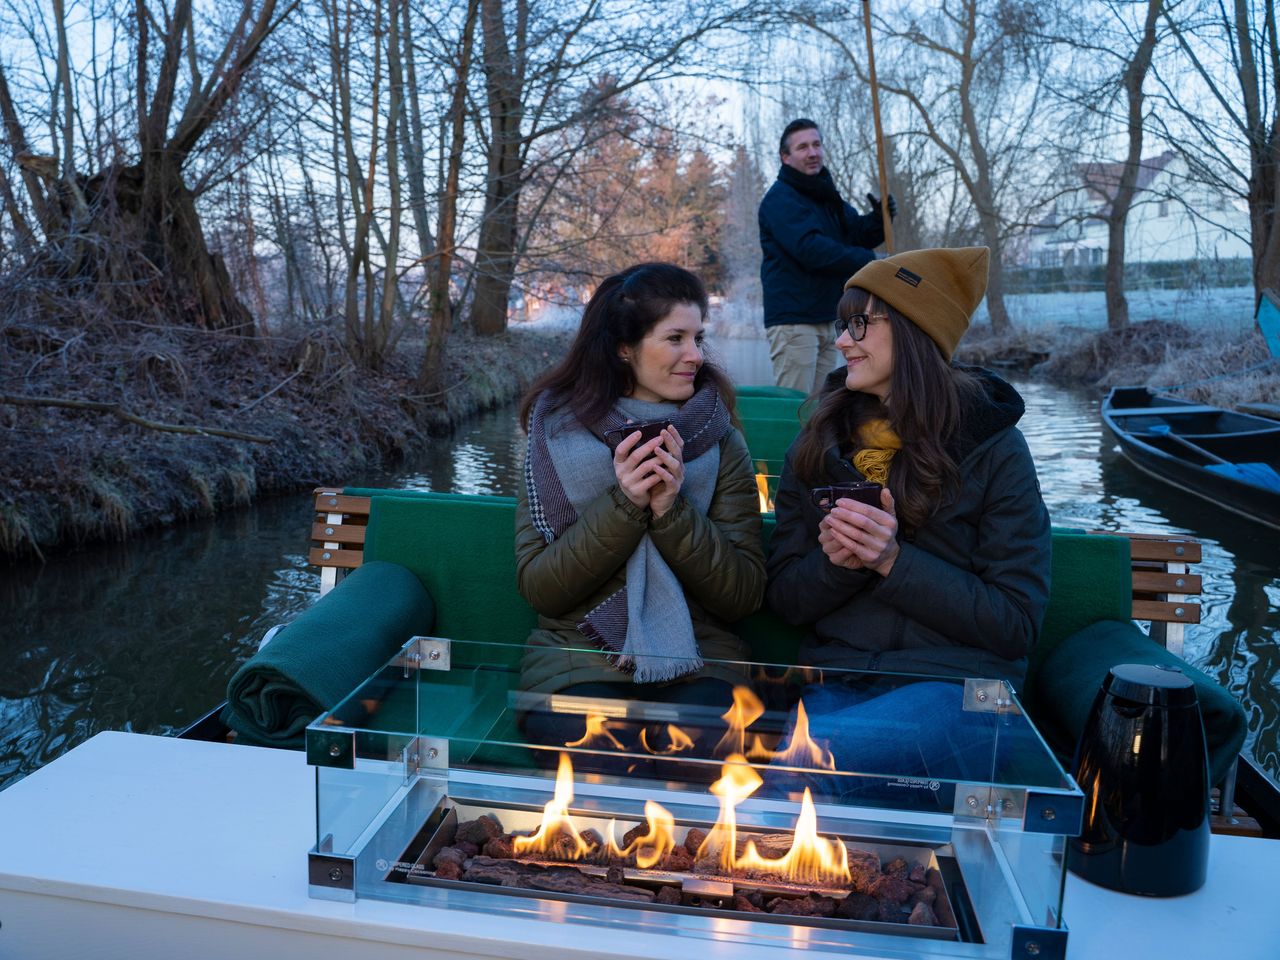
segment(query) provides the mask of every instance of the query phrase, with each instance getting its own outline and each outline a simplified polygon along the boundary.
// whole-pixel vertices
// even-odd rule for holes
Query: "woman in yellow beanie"
[[[814,412],[789,452],[776,499],[776,524],[768,561],[768,603],[784,620],[813,627],[801,659],[813,666],[949,677],[999,678],[1019,687],[1049,598],[1050,528],[1031,455],[1017,425],[1024,403],[1012,386],[988,371],[952,363],[951,355],[986,290],[987,248],[919,250],[872,262],[847,281],[836,324],[845,367],[832,373],[819,394]],[[983,736],[971,729],[974,713],[961,711],[959,684],[876,680],[874,676],[809,690],[805,697],[813,734],[827,737],[842,769],[883,765],[888,773],[951,778],[956,758]],[[874,503],[816,493],[814,488],[862,481],[883,486]],[[850,737],[853,724],[883,725],[893,736]],[[920,721],[921,736],[913,738],[903,720]]]

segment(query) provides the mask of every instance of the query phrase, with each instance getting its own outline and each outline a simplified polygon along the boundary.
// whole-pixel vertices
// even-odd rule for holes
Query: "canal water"
[[[319,576],[305,562],[312,498],[301,494],[267,501],[211,520],[155,531],[120,545],[98,545],[42,563],[0,566],[0,788],[104,729],[172,734],[222,700],[227,680],[272,625],[288,620],[314,600]],[[1272,776],[1280,775],[1280,568],[1275,533],[1145,479],[1122,460],[1100,425],[1097,398],[1085,391],[1015,380],[1029,405],[1022,427],[1037,461],[1044,496],[1055,524],[1101,529],[1191,534],[1205,541],[1203,623],[1188,629],[1186,656],[1233,691],[1248,710],[1251,748]],[[333,481],[479,494],[514,494],[523,443],[512,407],[480,416],[396,474],[341,478]],[[769,382],[770,374],[762,340],[726,340],[717,345],[722,360],[740,384]]]

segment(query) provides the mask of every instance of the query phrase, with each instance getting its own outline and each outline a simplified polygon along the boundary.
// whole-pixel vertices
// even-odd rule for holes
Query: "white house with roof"
[[[1194,260],[1209,261],[1250,258],[1248,213],[1243,203],[1190,178],[1185,160],[1170,150],[1161,155],[1143,160],[1139,171],[1136,194],[1126,224],[1126,263],[1131,264]],[[1057,200],[1053,211],[1024,237],[1017,265],[1029,267],[1071,267],[1105,263],[1108,244],[1106,214],[1119,181],[1122,163],[1079,165],[1081,187]]]

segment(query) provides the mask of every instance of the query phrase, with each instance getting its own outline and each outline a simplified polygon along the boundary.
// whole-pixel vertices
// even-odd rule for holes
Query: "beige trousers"
[[[830,372],[843,364],[843,357],[834,345],[836,337],[833,323],[815,323],[811,324],[782,324],[765,328],[770,347],[770,354],[776,382],[778,386],[802,390],[808,393],[816,392]]]

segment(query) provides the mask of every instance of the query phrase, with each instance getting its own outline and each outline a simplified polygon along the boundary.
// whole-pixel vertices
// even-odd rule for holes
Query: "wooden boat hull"
[[[1266,474],[1266,468],[1280,472],[1280,422],[1151,393],[1144,388],[1115,388],[1102,404],[1102,420],[1131,464],[1155,479],[1251,520],[1280,530],[1280,491],[1231,473],[1209,469],[1217,457],[1234,464],[1262,464],[1255,472]],[[1209,455],[1195,452],[1198,447]]]

